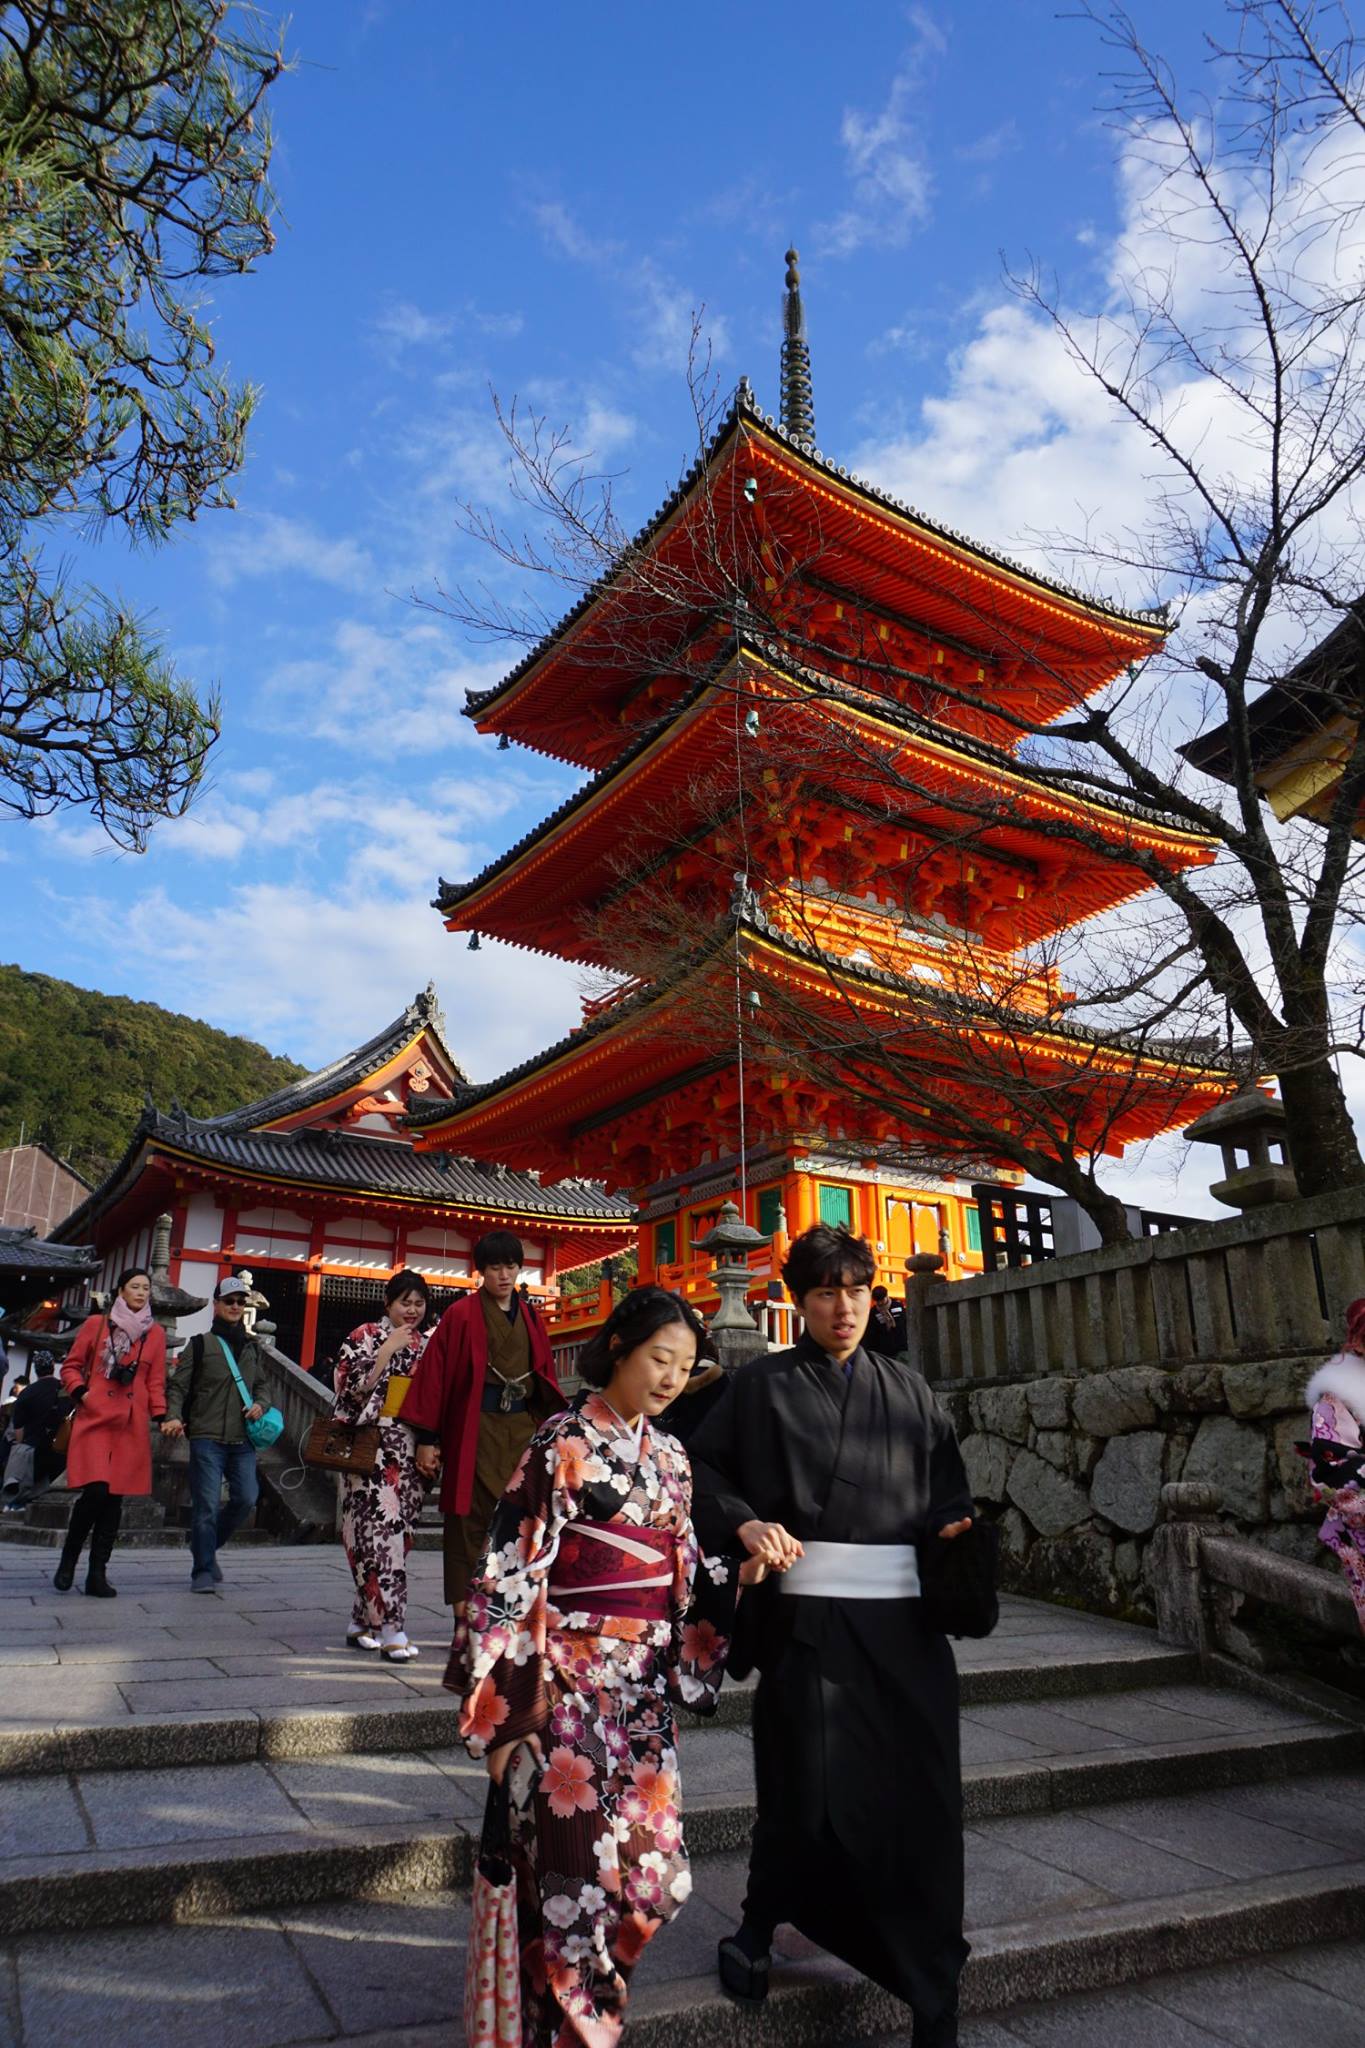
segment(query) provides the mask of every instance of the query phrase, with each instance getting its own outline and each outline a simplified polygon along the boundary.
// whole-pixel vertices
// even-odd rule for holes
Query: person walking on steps
[[[1346,1311],[1344,1339],[1337,1353],[1314,1373],[1305,1392],[1311,1416],[1310,1439],[1298,1447],[1310,1459],[1310,1474],[1315,1502],[1326,1509],[1318,1539],[1335,1553],[1342,1567],[1361,1628],[1365,1633],[1365,1300],[1351,1301]]]
[[[414,1431],[396,1418],[401,1398],[425,1348],[428,1333],[421,1328],[429,1307],[429,1289],[419,1273],[404,1269],[386,1283],[382,1318],[353,1329],[337,1353],[334,1413],[339,1420],[359,1427],[378,1426],[379,1444],[370,1473],[347,1472],[343,1479],[342,1543],[357,1587],[346,1644],[360,1651],[379,1651],[386,1661],[405,1663],[420,1655],[406,1635],[407,1561],[423,1499],[423,1482],[416,1468]]]
[[[192,1592],[212,1593],[223,1577],[217,1554],[250,1514],[258,1498],[257,1459],[244,1425],[264,1414],[268,1393],[266,1367],[255,1337],[244,1330],[243,1321],[251,1290],[248,1280],[230,1275],[216,1289],[211,1330],[193,1337],[170,1381],[162,1434],[170,1439],[188,1435],[190,1448]],[[228,1503],[221,1502],[224,1480],[228,1488]]]
[[[537,1427],[566,1404],[555,1377],[548,1334],[533,1304],[516,1289],[524,1257],[520,1239],[508,1230],[496,1230],[479,1239],[472,1254],[481,1284],[444,1312],[414,1373],[399,1419],[416,1432],[416,1469],[429,1480],[441,1469],[440,1507],[443,1515],[444,1597],[458,1617],[494,1511]]]
[[[958,1979],[968,1951],[963,1934],[963,1822],[956,1667],[948,1639],[922,1614],[919,1561],[922,1548],[961,1538],[972,1526],[974,1506],[951,1423],[920,1374],[867,1337],[876,1262],[867,1241],[821,1223],[793,1240],[782,1277],[807,1326],[797,1346],[742,1366],[691,1441],[696,1532],[707,1551],[745,1550],[770,1572],[741,1604],[728,1669],[733,1678],[760,1669],[751,1720],[757,1796],[742,1926],[718,1948],[722,1988],[741,2003],[756,2006],[767,1994],[773,1932],[785,1922],[913,2007],[915,2048],[957,2048]]]
[[[118,1534],[124,1497],[149,1495],[152,1489],[150,1425],[164,1414],[167,1405],[165,1334],[151,1317],[151,1276],[143,1267],[124,1271],[107,1314],[91,1315],[81,1326],[62,1365],[62,1389],[76,1402],[67,1454],[67,1483],[76,1496],[54,1584],[59,1591],[69,1591],[86,1537],[90,1536],[90,1554],[84,1592],[95,1597],[115,1597],[116,1589],[108,1582],[107,1567]]]

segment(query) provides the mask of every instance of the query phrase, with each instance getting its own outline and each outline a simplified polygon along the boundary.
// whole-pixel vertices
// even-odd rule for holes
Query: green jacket
[[[222,1350],[222,1342],[215,1332],[194,1336],[168,1382],[166,1420],[183,1420],[188,1436],[232,1445],[246,1441],[244,1405]],[[243,1328],[233,1348],[239,1372],[253,1399],[264,1407],[271,1405],[266,1365],[254,1338]]]

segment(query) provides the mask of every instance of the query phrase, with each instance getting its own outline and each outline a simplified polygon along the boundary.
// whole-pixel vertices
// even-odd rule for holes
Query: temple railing
[[[1219,1494],[1212,1486],[1176,1483],[1162,1488],[1162,1522],[1153,1534],[1148,1563],[1162,1639],[1196,1651],[1205,1664],[1222,1655],[1262,1669],[1287,1661],[1283,1649],[1277,1655],[1245,1618],[1247,1601],[1301,1630],[1304,1626],[1338,1642],[1359,1643],[1360,1627],[1347,1586],[1336,1570],[1305,1564],[1224,1529],[1218,1524]]]
[[[284,1416],[284,1430],[276,1444],[258,1454],[259,1475],[275,1501],[302,1534],[308,1531],[323,1539],[337,1535],[340,1524],[340,1489],[332,1473],[301,1464],[301,1447],[316,1419],[332,1414],[334,1396],[326,1386],[273,1346],[274,1326],[258,1322],[255,1335],[266,1366],[271,1401]]]
[[[1349,1301],[1365,1293],[1365,1188],[1350,1188],[1021,1267],[947,1283],[931,1272],[913,1274],[906,1294],[910,1359],[931,1379],[947,1381],[1057,1373],[1078,1374],[1146,1364],[1174,1368],[1197,1362],[1321,1353],[1335,1348]]]

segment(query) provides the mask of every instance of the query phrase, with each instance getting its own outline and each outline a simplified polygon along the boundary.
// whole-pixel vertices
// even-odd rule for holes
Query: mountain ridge
[[[194,1116],[211,1116],[266,1095],[309,1070],[250,1040],[150,1002],[85,989],[56,977],[0,962],[0,1147],[25,1141],[45,1143],[93,1183],[103,1179],[125,1149],[148,1095],[163,1109],[177,1099]]]

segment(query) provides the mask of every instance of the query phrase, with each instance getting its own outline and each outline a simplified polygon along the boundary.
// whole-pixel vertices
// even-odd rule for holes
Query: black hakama
[[[957,1672],[947,1638],[923,1626],[915,1599],[848,1599],[783,1593],[779,1575],[743,1595],[729,1669],[737,1677],[759,1668],[753,1722],[758,1808],[744,1918],[761,1927],[787,1923],[930,2018],[952,2007],[967,1946],[962,1936],[963,1856]],[[750,1518],[778,1522],[802,1540],[880,1546],[937,1541],[940,1528],[975,1512],[951,1424],[922,1377],[905,1364],[859,1348],[848,1374],[805,1338],[796,1348],[743,1367],[690,1443],[697,1533],[707,1549],[732,1548],[734,1532]]]

